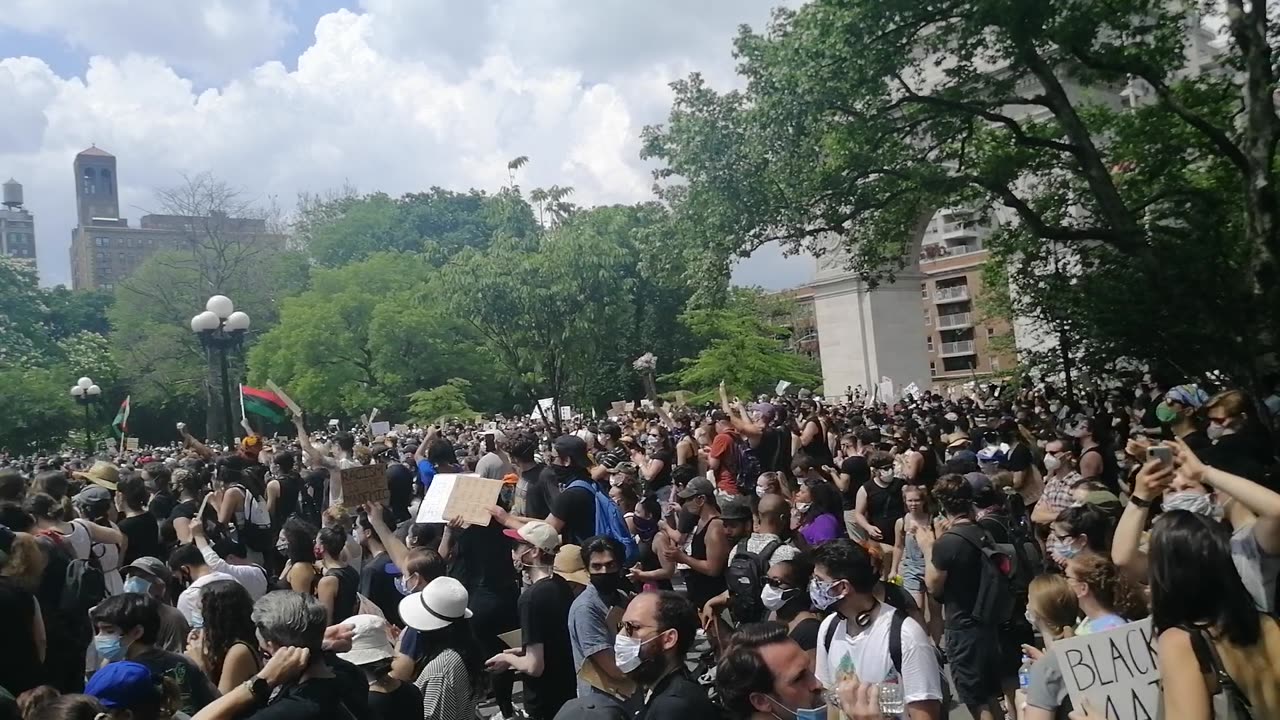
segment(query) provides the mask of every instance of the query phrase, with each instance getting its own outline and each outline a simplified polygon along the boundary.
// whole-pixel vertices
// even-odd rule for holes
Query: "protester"
[[[157,675],[147,666],[138,662],[124,661],[111,664],[98,671],[86,685],[85,694],[97,700],[113,720],[166,720],[175,716],[180,710],[177,687],[174,682]]]
[[[822,684],[814,674],[809,655],[788,636],[787,628],[777,623],[756,623],[741,626],[730,639],[725,654],[717,666],[716,689],[723,705],[735,717],[763,720],[780,717],[827,717],[825,696]]]
[[[683,546],[673,544],[666,549],[666,560],[688,567],[683,574],[689,600],[697,608],[703,608],[708,601],[726,590],[724,571],[727,566],[730,547],[716,499],[717,491],[707,479],[699,477],[692,480],[677,494],[681,508],[677,522],[677,529],[686,539]]]
[[[157,558],[143,556],[121,570],[124,580],[124,592],[129,593],[138,593],[147,595],[157,601],[160,620],[155,646],[166,651],[180,653],[184,649],[190,628],[188,621],[177,608],[167,602],[169,586],[172,582],[172,574],[167,566]]]
[[[251,617],[254,602],[247,590],[237,582],[223,580],[207,584],[201,592],[200,605],[202,626],[193,632],[187,643],[186,655],[198,666],[222,694],[226,693],[261,670],[259,646]]]
[[[1051,651],[1055,641],[1074,637],[1076,624],[1080,609],[1077,597],[1069,582],[1063,575],[1040,575],[1030,583],[1027,614],[1027,619],[1038,630],[1045,643],[1044,652],[1027,644],[1022,649],[1033,661],[1025,691],[1025,706],[1020,708],[1022,720],[1066,720],[1072,707],[1063,677],[1058,654]]]
[[[372,615],[357,615],[347,620],[354,628],[351,649],[337,655],[341,659],[358,667],[363,673],[368,685],[368,706],[371,713],[371,720],[394,720],[398,718],[416,718],[424,709],[424,700],[421,692],[414,684],[396,679],[390,673],[395,653],[387,632],[389,628],[385,619]]]
[[[37,588],[46,563],[34,537],[26,533],[15,533],[6,527],[0,526],[0,618],[7,618],[4,650],[0,654],[0,686],[12,693],[19,694],[41,684],[43,677],[41,670],[48,650],[46,633],[40,604],[34,592]]]
[[[147,505],[149,497],[142,477],[137,475],[128,475],[120,479],[116,496],[117,510],[124,515],[117,525],[126,538],[126,549],[121,562],[128,564],[141,557],[158,557],[163,554],[160,547],[159,525],[154,515],[148,512]]]
[[[621,591],[623,577],[621,573],[625,560],[624,550],[618,542],[606,536],[597,536],[580,549],[580,557],[588,573],[589,586],[574,599],[568,615],[568,628],[577,680],[578,698],[596,694],[619,700],[619,695],[626,696],[633,689],[625,674],[617,666],[614,656],[614,642],[617,624],[609,622],[610,613],[625,607],[627,597]]]
[[[635,597],[628,605],[615,641],[614,656],[618,668],[638,686],[627,705],[628,716],[639,720],[667,718],[685,718],[710,717],[717,712],[704,690],[688,676],[682,661],[694,641],[698,625],[696,609],[685,597],[670,591],[646,591]]]
[[[808,559],[798,555],[795,559],[778,561],[768,569],[761,595],[763,605],[770,613],[770,618],[786,625],[789,637],[813,658],[816,654],[820,626],[822,617],[814,611],[812,599],[808,591],[812,576],[813,568]]]
[[[326,610],[329,625],[337,624],[349,617],[358,613],[359,607],[358,591],[360,582],[360,573],[348,564],[344,550],[349,536],[338,527],[330,526],[320,530],[316,539],[316,554],[323,572],[316,584],[315,595]]]
[[[247,559],[249,554],[241,542],[228,539],[221,540],[216,548],[210,544],[205,534],[201,522],[190,525],[192,541],[199,549],[206,564],[212,572],[225,574],[233,578],[245,588],[252,602],[266,594],[270,580],[268,572],[260,565],[252,563]]]
[[[226,573],[213,571],[206,562],[200,549],[194,545],[181,545],[170,555],[169,568],[177,577],[177,581],[183,588],[177,599],[176,606],[193,630],[203,626],[200,597],[203,587],[219,580],[236,580]]]
[[[468,597],[466,589],[454,578],[442,577],[430,581],[422,591],[410,595],[401,602],[400,613],[407,626],[419,632],[418,641],[423,661],[422,669],[415,682],[423,697],[422,713],[425,720],[470,720],[483,684],[484,656],[472,630],[472,612],[467,609]]]

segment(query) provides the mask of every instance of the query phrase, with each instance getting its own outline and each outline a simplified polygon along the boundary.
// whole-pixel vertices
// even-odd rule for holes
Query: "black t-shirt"
[[[518,578],[511,560],[512,540],[503,533],[503,529],[497,522],[486,525],[471,525],[457,532],[452,560],[448,574],[466,586],[473,597],[480,588],[497,591],[507,592],[518,585]]]
[[[629,716],[637,720],[665,720],[669,718],[714,718],[720,716],[720,712],[710,700],[705,689],[691,679],[682,669],[666,676],[657,683],[650,693],[636,692],[625,704]]]
[[[568,615],[575,596],[568,583],[557,575],[551,575],[535,582],[523,591],[517,604],[525,647],[542,644],[545,670],[539,678],[523,676],[525,704],[534,717],[553,717],[564,703],[576,696],[576,677],[568,627]]]
[[[1001,469],[1016,472],[1026,470],[1031,466],[1032,460],[1032,456],[1028,447],[1024,443],[1019,443],[1012,448],[1008,458],[1000,465]]]
[[[395,578],[399,576],[399,570],[395,568],[388,554],[384,551],[364,563],[360,572],[359,592],[380,608],[389,622],[396,625],[401,625],[398,609],[399,602],[403,597],[395,587]],[[388,566],[394,568],[392,573],[387,572]]]
[[[671,472],[675,462],[675,454],[669,450],[663,449],[658,449],[650,457],[651,460],[658,460],[664,463],[663,468],[653,479],[647,481],[647,493],[653,494],[660,490],[669,486],[672,481],[671,476]]]
[[[41,684],[45,681],[34,640],[35,598],[30,592],[19,587],[7,578],[0,578],[0,617],[4,618],[5,636],[4,651],[0,653],[0,685],[15,696]]]
[[[817,618],[806,618],[798,623],[789,633],[789,637],[798,643],[803,650],[811,651],[817,648],[819,630],[821,625],[821,620]]]
[[[1203,456],[1203,451],[1213,446],[1212,442],[1205,431],[1199,430],[1195,430],[1179,438],[1199,457]]]
[[[122,565],[126,565],[141,557],[154,557],[159,558],[161,554],[161,547],[159,539],[159,528],[155,516],[147,512],[136,516],[121,518],[117,524],[119,529],[128,539],[127,545],[122,561]]]
[[[593,491],[580,487],[566,487],[556,499],[551,514],[564,521],[564,529],[562,535],[566,543],[581,545],[587,540],[596,535],[595,499]]]
[[[421,692],[414,684],[407,682],[401,682],[400,686],[395,690],[389,693],[375,692],[371,690],[368,694],[369,720],[402,720],[419,717],[423,710],[423,698]]]
[[[871,480],[870,468],[865,456],[855,455],[847,458],[842,462],[839,470],[841,474],[849,476],[850,482],[847,491],[842,494],[842,505],[844,510],[853,510],[856,505],[856,497],[859,489]]]
[[[759,444],[755,450],[755,453],[763,471],[787,472],[790,458],[790,433],[774,427],[766,427],[762,432]]]
[[[303,482],[300,475],[295,471],[275,478],[280,489],[274,512],[271,519],[273,527],[280,528],[293,515],[298,511],[299,497]]]
[[[190,520],[194,518],[196,513],[199,509],[199,503],[194,500],[184,500],[175,505],[168,516],[170,521],[182,518]]]
[[[350,720],[355,717],[359,720],[366,720],[350,710],[344,702],[343,688],[340,680],[335,678],[310,679],[300,684],[284,686],[269,705],[254,712],[246,717],[256,720]]]
[[[933,549],[932,562],[937,569],[948,573],[939,600],[944,604],[945,628],[971,627],[978,624],[972,615],[976,602],[982,570],[981,564],[984,560],[980,550],[968,540],[981,544],[985,531],[980,527],[971,523],[961,523],[939,536]]]
[[[174,498],[168,491],[160,490],[150,499],[147,510],[159,521],[168,519],[176,503]]]
[[[551,514],[552,508],[560,491],[558,480],[554,471],[548,466],[541,464],[537,464],[521,474],[526,486],[524,517],[536,519],[544,519]]]
[[[186,714],[194,716],[197,712],[216,699],[220,694],[201,669],[184,655],[158,649],[157,648],[131,659],[145,666],[154,674],[174,680],[180,691],[180,710]]]

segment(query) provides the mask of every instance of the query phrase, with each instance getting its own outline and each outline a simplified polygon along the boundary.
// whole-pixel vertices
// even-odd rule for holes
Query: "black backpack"
[[[1016,596],[1024,600],[1028,595],[1030,582],[1044,571],[1044,559],[1042,550],[1029,529],[1016,520],[1007,524],[1001,517],[989,516],[982,519],[979,524],[990,523],[999,528],[1009,540],[1007,544],[1011,551],[1012,568],[1009,576],[1011,587]],[[997,547],[1005,544],[996,542]]]
[[[981,543],[953,528],[943,533],[957,536],[979,551],[981,559],[979,566],[979,583],[972,616],[986,626],[998,627],[1011,620],[1015,607],[1015,598],[1012,577],[1016,560],[1016,551],[1012,544],[995,542],[986,530],[982,530]]]
[[[91,542],[87,559],[79,559],[71,552],[65,539],[61,534],[50,532],[41,534],[52,542],[56,549],[51,552],[63,553],[67,559],[64,574],[64,584],[58,608],[69,617],[77,617],[87,616],[88,612],[108,596],[105,580],[100,559],[103,555],[95,554],[95,549],[101,548],[104,555],[106,551],[105,545]]]
[[[729,610],[736,624],[761,621],[767,614],[761,596],[771,557],[783,543],[779,540],[773,540],[758,552],[750,552],[746,549],[750,538],[739,541],[733,558],[726,568],[724,575],[729,594]]]
[[[762,466],[754,450],[746,439],[741,437],[734,437],[734,473],[735,483],[739,493],[744,496],[754,496],[757,481],[762,471]]]
[[[889,654],[894,669],[899,677],[899,681],[903,682],[902,663],[902,645],[901,634],[903,625],[909,614],[901,608],[895,606],[890,630],[889,645]],[[935,647],[935,651],[941,676],[940,681],[940,686],[942,693],[941,704],[944,714],[951,705],[951,698],[950,685],[943,667],[946,661],[945,656],[941,650]],[[829,655],[831,644],[839,624],[839,620],[833,620],[828,627],[822,642],[822,646]]]

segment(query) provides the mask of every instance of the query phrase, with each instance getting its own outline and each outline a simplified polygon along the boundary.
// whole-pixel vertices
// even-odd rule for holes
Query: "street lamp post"
[[[241,347],[244,336],[250,325],[250,318],[246,313],[234,310],[234,305],[228,297],[216,294],[207,301],[205,310],[192,318],[190,324],[192,331],[197,334],[205,351],[216,350],[219,354],[221,376],[225,442],[228,448],[232,447],[234,435],[231,414],[231,398],[229,381],[228,352]]]
[[[93,455],[93,445],[91,433],[91,405],[101,401],[101,388],[88,377],[80,377],[75,386],[70,387],[70,394],[76,402],[84,407],[86,440],[86,451],[89,455]]]

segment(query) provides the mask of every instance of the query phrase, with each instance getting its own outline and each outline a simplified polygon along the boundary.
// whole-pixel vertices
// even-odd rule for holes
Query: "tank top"
[[[902,489],[905,483],[899,478],[894,478],[888,487],[881,487],[874,479],[863,486],[866,490],[867,500],[867,519],[881,531],[882,535],[880,542],[887,544],[893,543],[895,522],[905,515],[905,503],[902,497]]]
[[[816,461],[819,467],[834,465],[834,460],[827,439],[826,429],[820,421],[816,419],[806,420],[805,427],[811,422],[817,424],[819,428],[818,436],[808,444],[801,446],[801,451]]]
[[[1106,451],[1101,445],[1085,449],[1081,454],[1081,459],[1090,452],[1097,452],[1102,462],[1102,470],[1100,475],[1093,479],[1102,483],[1115,494],[1120,495],[1118,480],[1119,468],[1113,452]]]
[[[276,478],[280,488],[280,493],[276,503],[275,512],[272,518],[273,526],[278,528],[283,526],[284,522],[297,512],[302,483],[300,476],[289,474]]]
[[[902,558],[900,562],[900,574],[904,577],[910,577],[923,578],[925,569],[925,562],[923,553],[916,540],[913,530],[915,524],[908,515],[903,517],[904,528],[904,546]]]
[[[688,598],[695,608],[701,609],[707,601],[723,592],[727,588],[723,574],[713,577],[705,575],[690,569],[685,571],[685,581]],[[705,560],[707,556],[705,537],[707,530],[713,522],[722,521],[718,516],[709,521],[702,527],[696,530],[691,539],[689,555],[693,558],[699,560]]]
[[[334,613],[333,622],[338,623],[358,613],[359,609],[359,599],[357,595],[360,579],[359,573],[350,566],[329,569],[323,574],[327,577],[337,577],[339,587],[334,603]]]

